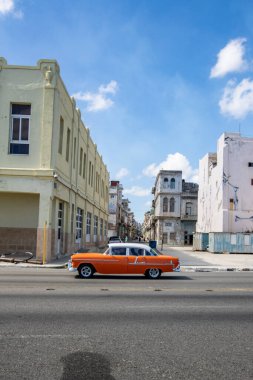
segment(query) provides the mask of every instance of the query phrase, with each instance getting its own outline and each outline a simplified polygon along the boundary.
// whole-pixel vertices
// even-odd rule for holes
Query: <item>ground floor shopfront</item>
[[[0,254],[11,252],[21,252],[28,251],[32,252],[37,259],[49,262],[53,259],[80,249],[88,249],[91,247],[102,247],[106,245],[107,239],[108,213],[102,208],[83,194],[78,193],[63,184],[59,183],[55,186],[55,181],[47,178],[39,178],[14,179],[8,178],[8,186],[0,188]]]

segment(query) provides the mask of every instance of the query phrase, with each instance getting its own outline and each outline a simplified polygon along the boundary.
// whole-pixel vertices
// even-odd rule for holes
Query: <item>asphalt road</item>
[[[13,379],[59,379],[68,380],[83,379],[87,380],[96,379],[116,380],[161,379],[253,379],[253,276],[251,272],[174,273],[155,281],[136,276],[96,276],[90,280],[82,280],[65,270],[6,268],[0,268],[0,379],[6,380]]]

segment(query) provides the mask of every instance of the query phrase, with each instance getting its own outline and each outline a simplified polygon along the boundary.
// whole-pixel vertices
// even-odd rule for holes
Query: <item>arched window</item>
[[[174,198],[170,198],[170,212],[174,212],[175,210],[175,199]]]
[[[175,189],[175,178],[172,178],[170,181],[170,187],[171,189]]]
[[[165,177],[164,179],[164,183],[167,183],[168,182],[168,178]]]
[[[163,212],[168,212],[168,199],[166,196],[163,200]]]
[[[192,215],[192,203],[191,202],[187,202],[186,205],[186,215]]]
[[[165,177],[163,180],[163,188],[168,188],[168,178]]]

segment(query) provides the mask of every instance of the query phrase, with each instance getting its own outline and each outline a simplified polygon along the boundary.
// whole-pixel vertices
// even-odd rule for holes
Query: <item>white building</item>
[[[253,232],[253,138],[242,137],[239,133],[224,133],[219,139],[217,145],[217,153],[209,153],[200,161],[199,170],[199,187],[198,210],[198,218],[196,228],[196,241],[201,240],[203,234],[209,234],[209,242],[205,241],[209,246],[209,250],[215,252],[225,251],[240,252],[244,249],[244,241],[247,242],[248,250],[252,243],[251,238],[248,234]],[[240,233],[247,234],[247,236],[236,236]],[[195,249],[200,245],[195,241]]]
[[[155,187],[153,189],[154,199],[153,203],[154,211],[153,222],[154,233],[150,233],[158,242],[158,244],[180,245],[187,244],[192,244],[197,217],[197,207],[198,185],[194,183],[189,183],[182,180],[182,171],[161,170],[156,177]]]

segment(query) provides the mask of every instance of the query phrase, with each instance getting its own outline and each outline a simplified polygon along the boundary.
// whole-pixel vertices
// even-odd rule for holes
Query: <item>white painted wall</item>
[[[249,167],[248,163],[253,161],[253,138],[242,137],[237,133],[224,133],[219,139],[217,145],[217,154],[208,154],[200,161],[199,170],[199,188],[198,211],[197,232],[240,232],[253,231],[253,188],[251,181],[253,178],[253,167]],[[234,188],[239,187],[237,194],[238,202],[230,202],[231,199],[236,200]],[[215,167],[211,164],[216,161],[218,163]],[[223,172],[225,175],[225,182],[223,179]]]

